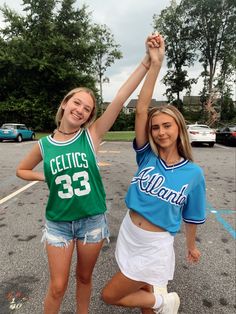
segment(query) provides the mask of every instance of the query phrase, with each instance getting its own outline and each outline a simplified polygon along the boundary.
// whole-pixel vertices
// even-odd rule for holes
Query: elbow
[[[24,179],[22,172],[23,170],[18,167],[16,170],[16,176],[22,179]]]
[[[20,178],[21,178],[20,171],[17,167],[16,172],[16,176]]]

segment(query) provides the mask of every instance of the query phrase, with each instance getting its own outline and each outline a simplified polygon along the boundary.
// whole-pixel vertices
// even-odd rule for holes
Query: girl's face
[[[90,116],[92,112],[94,107],[94,103],[92,97],[87,92],[83,91],[78,91],[80,92],[75,93],[66,103],[62,105],[62,109],[64,109],[64,112],[62,120],[66,120],[74,126],[72,127],[79,127],[85,123],[86,123]]]
[[[167,114],[163,113],[158,113],[158,114],[152,117],[151,133],[154,141],[159,147],[164,149],[175,148],[177,147],[177,141],[179,133],[178,125],[177,124],[174,118]]]

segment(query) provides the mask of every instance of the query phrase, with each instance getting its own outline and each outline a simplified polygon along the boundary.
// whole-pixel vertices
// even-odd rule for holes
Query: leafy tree
[[[109,67],[114,63],[115,59],[122,59],[122,52],[118,49],[119,45],[115,43],[114,37],[109,28],[105,25],[101,25],[95,24],[92,30],[93,38],[93,44],[95,55],[93,66],[94,71],[97,78],[97,82],[99,83],[100,97],[100,104],[104,103],[103,102],[102,86],[104,81],[104,75],[108,67]],[[101,106],[101,111],[103,111],[102,108]]]
[[[222,94],[220,98],[220,99],[217,100],[217,105],[220,106],[221,110],[220,120],[224,121],[228,121],[233,120],[236,116],[236,109],[235,111],[233,100],[232,101],[230,90],[229,90]]]
[[[24,10],[26,13],[26,17],[21,17],[6,7],[1,10],[10,26],[3,29],[2,34],[6,42],[7,50],[7,60],[6,69],[10,77],[7,80],[8,86],[4,87],[8,90],[7,98],[12,97],[18,98],[41,99],[42,105],[51,106],[57,104],[67,90],[77,85],[81,85],[88,84],[94,88],[95,81],[90,73],[87,73],[91,59],[85,58],[87,65],[84,60],[84,56],[89,56],[89,48],[83,48],[80,44],[80,37],[84,36],[83,30],[89,27],[90,22],[84,8],[80,10],[75,10],[71,7],[75,0],[66,0],[62,1],[61,9],[59,9],[58,16],[55,12],[56,4],[56,0],[23,0]],[[63,28],[68,30],[71,25],[74,25],[74,29],[69,33],[63,32]],[[70,19],[63,21],[62,16],[66,17],[66,14],[70,15]],[[72,32],[77,41],[71,39]],[[58,27],[59,19],[61,23],[62,26]],[[85,32],[85,36],[89,35]]]
[[[161,11],[161,15],[155,15],[153,20],[154,24],[154,29],[163,34],[165,38],[166,45],[166,49],[167,65],[169,69],[163,80],[165,85],[169,87],[165,90],[169,101],[175,100],[173,94],[176,94],[177,103],[180,103],[180,94],[184,89],[189,90],[192,84],[197,82],[195,79],[189,79],[188,74],[186,68],[193,64],[194,59],[193,46],[189,38],[189,34],[190,30],[188,25],[186,22],[187,17],[186,16],[185,10],[183,10],[182,6],[178,6],[172,2],[171,6]]]
[[[233,61],[235,38],[235,33],[234,29],[236,18],[236,10],[235,1],[231,0],[182,0],[181,4],[189,17],[186,21],[190,31],[189,35],[196,50],[200,56],[199,61],[203,66],[204,70],[202,74],[206,83],[202,92],[206,99],[205,106],[209,114],[209,123],[214,123],[217,118],[216,112],[214,108],[214,104],[216,100],[216,92],[219,93],[219,87],[227,89],[227,81],[232,74],[233,66]]]
[[[90,16],[85,5],[78,9],[74,5],[76,0],[22,0],[23,6],[24,16],[20,15],[7,7],[6,5],[0,8],[3,14],[5,23],[4,27],[0,31],[0,101],[6,105],[8,103],[12,105],[20,111],[37,110],[39,107],[51,116],[51,124],[53,125],[53,116],[57,108],[59,103],[67,91],[77,86],[86,86],[91,88],[97,93],[96,85],[97,79],[94,69],[94,64],[97,57],[98,50],[94,38],[94,28],[100,28],[92,22]],[[111,63],[106,63],[106,68],[116,59],[115,53]],[[106,46],[109,55],[109,41]],[[48,128],[53,126],[45,125],[41,127]]]
[[[125,114],[122,110],[119,115],[111,129],[111,131],[129,131],[134,130],[135,117],[135,113],[127,114]]]

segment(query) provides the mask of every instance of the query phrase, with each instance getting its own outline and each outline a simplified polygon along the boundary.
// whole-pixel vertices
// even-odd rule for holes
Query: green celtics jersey
[[[106,211],[105,194],[104,188],[99,171],[91,138],[88,130],[82,128],[74,137],[67,141],[61,142],[54,140],[51,135],[40,139],[39,144],[43,159],[45,177],[49,190],[49,197],[46,209],[46,219],[54,221],[70,221],[77,220],[81,218],[102,213]]]

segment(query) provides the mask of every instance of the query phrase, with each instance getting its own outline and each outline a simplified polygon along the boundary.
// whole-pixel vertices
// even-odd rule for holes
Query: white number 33
[[[78,172],[73,174],[72,178],[68,175],[62,175],[57,177],[55,181],[56,185],[62,184],[62,186],[63,190],[58,192],[58,196],[63,199],[65,199],[73,197],[73,195],[82,196],[88,194],[91,190],[91,188],[89,182],[89,177],[87,172],[85,171],[81,171],[83,172]],[[80,179],[80,186],[76,188],[72,188],[72,182],[74,182],[79,181]]]

